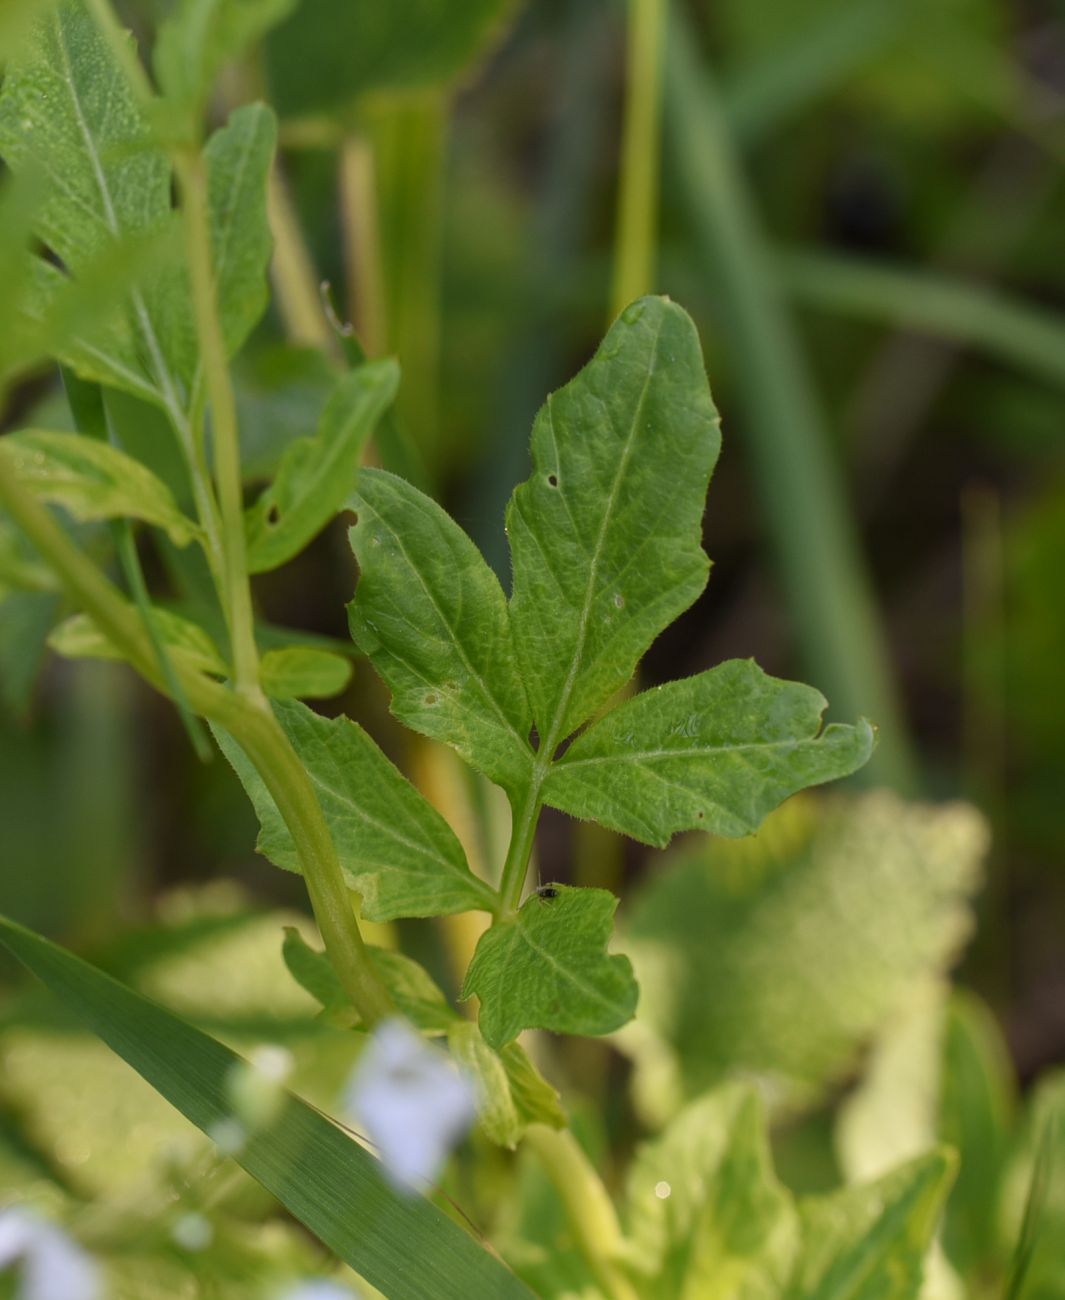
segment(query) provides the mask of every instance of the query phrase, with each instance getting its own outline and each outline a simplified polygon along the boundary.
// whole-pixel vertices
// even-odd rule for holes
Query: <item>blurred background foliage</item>
[[[547,813],[538,847],[541,878],[613,887],[642,988],[641,1016],[615,1043],[540,1044],[544,1063],[617,1173],[634,1143],[715,1082],[754,1077],[770,1099],[780,1175],[802,1192],[873,1174],[943,1138],[963,1154],[929,1295],[997,1294],[1019,1234],[1032,1174],[1065,1101],[1065,923],[1065,598],[1065,7],[1053,0],[697,0],[672,6],[662,64],[661,170],[653,282],[696,316],[725,436],[704,530],[714,569],[707,593],[653,648],[640,673],[648,684],[738,655],[823,688],[839,720],[863,711],[881,724],[880,754],[854,790],[792,801],[749,843],[683,842],[663,858]],[[248,484],[269,476],[290,439],[311,432],[333,375],[318,280],[372,355],[398,354],[405,380],[380,452],[443,500],[506,578],[503,506],[525,467],[533,413],[589,356],[611,313],[626,76],[626,7],[614,0],[301,1],[245,63],[224,73],[211,112],[264,95],[281,114],[281,152],[272,202],[279,247],[275,304],[236,366]],[[304,911],[300,883],[254,856],[255,818],[225,762],[199,763],[176,716],[121,667],[46,657],[45,637],[65,611],[16,538],[2,532],[0,614],[0,910],[86,951],[111,971],[237,1043],[268,1039],[292,1045],[309,1096],[328,1105],[351,1048],[320,1023],[281,965],[279,924]],[[7,1003],[0,1102],[0,1185],[77,1198],[110,1251],[130,1254],[131,1296],[168,1295],[222,1294],[248,1264],[259,1193],[245,1180],[216,1194],[230,1217],[207,1257],[184,1251],[166,1226],[202,1195],[202,1143],[102,1047],[66,1030],[50,1003],[15,990]],[[350,688],[321,707],[357,716],[454,822],[475,863],[497,871],[507,821],[496,794],[431,745],[399,734],[374,674],[358,660]],[[295,627],[350,655],[344,609],[357,577],[339,522],[290,565],[256,581],[265,645]],[[1065,1119],[1058,1121],[1059,1164],[1017,1296],[1065,1295]],[[453,990],[478,933],[467,917],[399,928],[398,938]],[[12,392],[4,426],[71,427],[58,376],[41,369]],[[165,542],[141,555],[152,583],[178,607],[203,611],[204,575]],[[155,412],[122,396],[112,408],[127,446],[173,480]],[[457,1168],[453,1194],[487,1217],[501,1156]],[[266,1253],[294,1272],[314,1264],[314,1247],[278,1222]],[[122,1225],[128,1205],[166,1206],[157,1250]],[[513,1216],[559,1233],[529,1168]],[[130,0],[119,8],[146,48],[166,3]],[[107,531],[84,528],[83,544],[107,554]]]

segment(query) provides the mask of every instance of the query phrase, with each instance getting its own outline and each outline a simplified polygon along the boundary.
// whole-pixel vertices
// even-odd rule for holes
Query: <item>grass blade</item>
[[[250,1140],[235,1159],[330,1249],[392,1300],[528,1300],[531,1293],[496,1259],[426,1199],[398,1194],[385,1179],[378,1161],[320,1113],[291,1095],[275,1121]],[[240,1058],[222,1044],[68,952],[6,918],[0,917],[0,941],[94,1032],[196,1126],[205,1131],[230,1116],[225,1077]]]

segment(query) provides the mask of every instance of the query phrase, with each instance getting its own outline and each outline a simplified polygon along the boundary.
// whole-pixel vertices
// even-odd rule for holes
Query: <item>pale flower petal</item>
[[[344,1097],[345,1109],[366,1132],[393,1181],[400,1187],[410,1188],[435,1178],[451,1150],[468,1129],[476,1116],[476,1092],[472,1083],[445,1054],[429,1045],[406,1021],[396,1018],[381,1023],[375,1030],[358,1063]]]
[[[99,1271],[89,1255],[61,1229],[27,1210],[14,1208],[0,1211],[0,1272],[16,1264],[22,1268],[16,1300],[101,1300],[102,1289]]]
[[[298,1284],[286,1290],[277,1300],[355,1300],[354,1293],[348,1288],[340,1284],[327,1281],[311,1281]]]

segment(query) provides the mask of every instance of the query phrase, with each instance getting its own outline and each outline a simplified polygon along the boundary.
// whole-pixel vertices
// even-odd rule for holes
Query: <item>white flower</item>
[[[311,1281],[298,1284],[288,1289],[277,1300],[355,1300],[354,1293],[346,1287],[329,1281]]]
[[[10,1208],[0,1212],[0,1273],[16,1265],[21,1271],[15,1300],[100,1300],[102,1293],[99,1271],[89,1256],[61,1229],[26,1209]]]
[[[357,1065],[343,1099],[345,1109],[366,1132],[394,1183],[406,1189],[433,1178],[476,1116],[476,1093],[472,1084],[444,1054],[429,1045],[406,1021],[396,1018],[378,1024]]]

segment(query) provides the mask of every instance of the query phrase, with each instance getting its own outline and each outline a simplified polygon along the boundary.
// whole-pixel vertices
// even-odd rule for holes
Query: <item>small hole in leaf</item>
[[[275,503],[269,507],[266,518],[269,525],[275,525],[279,522],[280,516],[279,508]]]
[[[557,474],[552,473],[547,475],[547,482],[550,487],[557,488],[558,484],[558,478]]]
[[[703,811],[699,811],[697,814],[697,819],[702,820],[704,819],[705,815]]]
[[[424,698],[424,703],[428,706],[435,705],[438,699],[437,693],[429,692]]]

